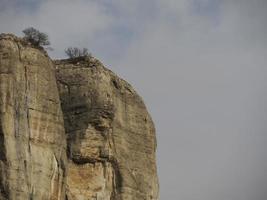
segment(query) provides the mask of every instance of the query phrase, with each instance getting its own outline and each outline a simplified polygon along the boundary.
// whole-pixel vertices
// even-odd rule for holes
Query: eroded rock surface
[[[0,34],[0,200],[158,200],[158,185],[155,156],[156,142],[154,126],[142,100],[129,84],[104,67],[99,61],[91,57],[57,61],[52,62],[44,51],[33,47],[22,39],[9,34]]]
[[[65,183],[66,147],[64,127],[61,108],[55,78],[53,65],[49,58],[40,50],[30,47],[21,40],[11,35],[1,35],[0,38],[0,200],[34,200],[38,199],[43,200],[47,199],[56,200],[61,200],[65,199]]]
[[[69,173],[67,177],[67,195],[69,200],[84,199],[96,199],[103,200],[107,199],[138,200],[153,200],[158,199],[158,185],[155,158],[155,153],[156,143],[154,126],[142,100],[128,83],[118,77],[113,73],[105,68],[100,62],[93,58],[77,58],[79,59],[65,60],[55,62],[57,71],[56,75],[58,83],[64,118],[68,144]]]

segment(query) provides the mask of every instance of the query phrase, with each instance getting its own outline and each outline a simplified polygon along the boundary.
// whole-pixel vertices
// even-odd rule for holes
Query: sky
[[[156,125],[158,146],[157,153],[158,172],[160,183],[160,199],[175,200],[267,200],[267,78],[267,0],[116,0],[0,0],[0,32],[11,32],[21,36],[24,28],[32,26],[48,34],[54,50],[48,53],[54,58],[65,58],[64,49],[70,46],[86,47],[93,55],[101,60],[106,66],[131,83],[143,98]]]

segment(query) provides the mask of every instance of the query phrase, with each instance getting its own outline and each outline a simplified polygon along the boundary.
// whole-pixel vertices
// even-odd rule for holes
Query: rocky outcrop
[[[113,73],[105,68],[100,62],[93,58],[82,59],[65,60],[56,62],[56,72],[64,117],[67,138],[69,163],[68,167],[69,171],[67,179],[67,195],[70,200],[78,199],[81,197],[92,199],[136,199],[140,200],[157,199],[158,188],[156,172],[155,155],[156,143],[154,126],[142,100],[128,83],[118,77]]]
[[[66,147],[64,125],[57,87],[54,72],[54,68],[50,59],[43,52],[28,45],[22,40],[10,35],[1,35],[0,38],[0,200],[27,200],[46,199],[61,200],[65,199],[65,185]]]
[[[142,100],[129,84],[104,67],[99,61],[91,57],[86,57],[52,62],[42,49],[33,48],[23,40],[11,35],[0,35],[0,200],[118,200],[158,200],[158,185],[155,158],[156,143],[154,125]]]

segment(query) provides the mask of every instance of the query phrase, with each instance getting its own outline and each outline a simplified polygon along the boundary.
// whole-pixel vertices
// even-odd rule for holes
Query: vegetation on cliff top
[[[91,54],[89,53],[87,48],[85,48],[81,49],[76,47],[70,47],[66,49],[65,52],[65,53],[69,58],[74,59],[72,58],[82,57],[91,56]]]
[[[24,35],[24,39],[28,41],[33,45],[38,47],[42,46],[46,46],[50,45],[50,43],[48,35],[32,27],[30,27],[25,29],[21,32],[23,32],[25,36]]]
[[[37,47],[42,47],[47,46],[51,44],[49,40],[49,38],[47,34],[40,31],[32,27],[30,27],[23,30],[24,35],[23,39],[24,39],[34,46]],[[89,53],[87,48],[69,47],[65,50],[65,54],[71,59],[82,57],[91,57],[91,54]],[[52,50],[52,48],[50,47],[48,47],[45,49]]]

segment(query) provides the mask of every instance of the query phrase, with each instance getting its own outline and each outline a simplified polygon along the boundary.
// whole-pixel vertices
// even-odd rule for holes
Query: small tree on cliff
[[[36,29],[32,27],[30,27],[25,29],[24,28],[23,32],[25,36],[24,35],[24,39],[25,39],[31,43],[32,45],[37,46],[37,47],[50,45],[50,42],[47,34],[43,33]]]
[[[81,48],[74,47],[70,47],[65,50],[66,55],[70,58],[75,58],[80,57],[91,56],[91,54],[89,53],[87,48],[79,49]]]

